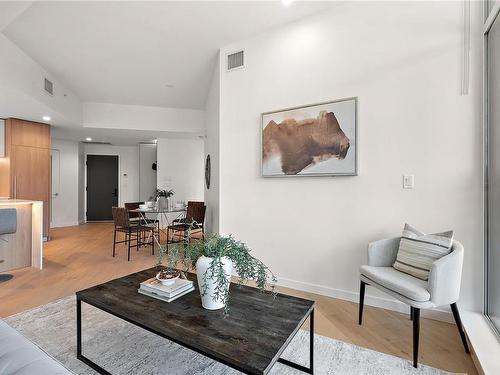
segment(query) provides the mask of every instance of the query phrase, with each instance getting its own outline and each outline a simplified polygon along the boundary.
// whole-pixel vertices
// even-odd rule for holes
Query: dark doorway
[[[87,155],[87,221],[105,221],[112,220],[112,206],[118,206],[118,156],[106,155]]]

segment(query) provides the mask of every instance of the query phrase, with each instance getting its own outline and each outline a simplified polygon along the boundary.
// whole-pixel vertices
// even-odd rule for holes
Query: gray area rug
[[[205,375],[220,374],[231,375],[240,373],[212,360],[99,310],[86,304],[82,304],[83,354],[114,374],[136,374]],[[91,369],[76,358],[76,305],[74,297],[70,297],[6,318],[5,321],[77,374],[97,374]],[[315,335],[315,374],[382,374],[386,375],[435,374],[450,374],[422,364],[415,370],[409,361],[328,338],[320,335]],[[282,356],[298,363],[308,364],[309,334],[301,329]],[[278,363],[271,370],[270,374],[298,375],[303,373]]]

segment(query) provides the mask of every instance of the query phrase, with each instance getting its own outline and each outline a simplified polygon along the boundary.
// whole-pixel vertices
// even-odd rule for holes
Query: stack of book
[[[141,283],[138,292],[145,295],[155,298],[159,299],[166,302],[171,302],[180,297],[194,290],[195,289],[192,281],[180,278],[175,280],[175,282],[171,285],[166,286],[161,284],[162,283],[155,278],[151,278]]]

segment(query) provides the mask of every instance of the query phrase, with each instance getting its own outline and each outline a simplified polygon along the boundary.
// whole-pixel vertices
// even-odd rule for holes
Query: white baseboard
[[[77,221],[73,221],[75,222],[64,222],[60,223],[56,222],[57,223],[51,223],[50,229],[51,228],[58,228],[62,227],[77,226],[79,225],[79,222]]]
[[[285,287],[329,297],[336,298],[353,302],[358,303],[359,299],[359,293],[355,292],[342,290],[320,285],[278,277],[278,285]],[[370,295],[368,286],[365,298],[365,304],[376,307],[390,310],[402,313],[409,314],[409,306],[392,298],[384,298]],[[454,322],[451,312],[440,309],[426,309],[421,311],[421,316],[427,318],[452,323]]]

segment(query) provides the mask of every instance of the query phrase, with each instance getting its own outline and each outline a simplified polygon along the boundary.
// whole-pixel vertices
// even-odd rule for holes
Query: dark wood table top
[[[188,278],[195,282],[196,290],[168,303],[138,293],[139,283],[154,276],[156,272],[153,268],[117,279],[77,292],[77,296],[80,300],[196,351],[225,364],[247,373],[258,374],[265,374],[269,371],[311,312],[314,306],[313,301],[286,295],[278,294],[275,299],[270,293],[264,293],[253,287],[241,286],[232,283],[230,288],[231,298],[229,315],[224,317],[221,310],[213,311],[204,309],[201,304],[201,298],[194,274],[188,274]]]

